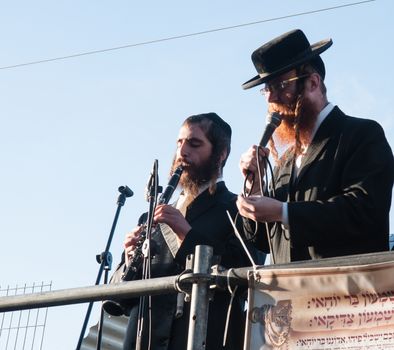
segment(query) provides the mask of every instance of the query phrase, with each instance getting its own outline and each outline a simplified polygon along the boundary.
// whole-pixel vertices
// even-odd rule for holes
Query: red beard
[[[311,101],[306,98],[302,100],[298,121],[295,112],[295,104],[287,105],[271,103],[269,107],[269,113],[274,111],[280,113],[283,117],[281,125],[277,128],[274,135],[275,139],[280,145],[285,146],[293,145],[296,141],[296,126],[298,126],[299,134],[299,141],[303,144],[309,144],[311,141],[312,132],[314,128],[319,112]]]

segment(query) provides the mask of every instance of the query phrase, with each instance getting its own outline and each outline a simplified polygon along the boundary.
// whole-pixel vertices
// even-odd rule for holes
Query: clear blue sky
[[[94,284],[99,266],[94,259],[104,249],[115,212],[118,186],[127,184],[136,194],[123,207],[111,249],[117,265],[125,233],[134,227],[139,214],[147,209],[143,193],[154,159],[158,159],[161,184],[165,185],[180,124],[188,115],[214,111],[228,121],[233,129],[233,147],[224,175],[230,189],[240,193],[243,181],[238,169],[239,155],[261,138],[267,105],[257,88],[243,92],[241,84],[256,74],[249,56],[254,49],[276,36],[295,28],[302,28],[312,43],[331,37],[334,45],[322,55],[326,65],[329,100],[351,115],[373,119],[382,124],[392,148],[394,144],[393,97],[394,75],[392,71],[394,27],[392,21],[394,3],[390,0],[378,0],[367,3],[174,40],[45,63],[0,70],[1,121],[0,136],[0,231],[2,238],[0,287],[51,280],[55,290]],[[22,1],[2,4],[0,14],[0,68],[23,63],[132,44],[275,18],[352,3],[350,0],[214,1],[131,2],[127,1]],[[50,308],[43,350],[67,350],[75,348],[87,305]],[[93,313],[90,324],[97,323],[97,314]]]

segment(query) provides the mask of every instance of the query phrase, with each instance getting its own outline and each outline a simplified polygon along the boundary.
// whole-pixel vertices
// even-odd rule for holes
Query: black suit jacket
[[[322,123],[317,132],[303,159],[297,177],[293,170],[294,156],[291,149],[283,156],[283,164],[275,169],[275,198],[288,204],[289,230],[285,229],[280,223],[273,224],[270,231],[273,235],[273,249],[277,263],[374,252],[388,250],[389,218],[394,172],[393,154],[380,125],[374,121],[347,116],[336,106]],[[260,245],[265,251],[269,251],[266,234],[259,234]]]
[[[236,195],[228,191],[224,183],[219,181],[215,194],[210,196],[208,190],[199,195],[189,206],[186,212],[186,219],[192,227],[179,249],[174,260],[159,229],[152,234],[152,240],[154,244],[154,254],[151,267],[152,277],[158,277],[178,274],[184,269],[187,254],[194,254],[195,245],[208,245],[213,247],[214,255],[222,256],[220,264],[228,268],[251,265],[236,238],[226,213],[228,209],[233,218],[237,210],[235,205]],[[178,319],[174,318],[177,294],[152,296],[152,350],[175,350],[186,349],[189,318],[189,303],[185,303],[183,316]],[[223,349],[222,344],[226,315],[230,299],[228,291],[216,291],[213,300],[209,306],[209,314],[206,350],[229,349],[233,350],[242,348],[244,323],[243,301],[240,297],[236,298],[233,306],[229,332],[228,346]],[[138,304],[131,309],[126,338],[124,344],[124,350],[135,349]],[[147,332],[145,328],[143,336],[143,350],[147,347]],[[140,220],[140,224],[144,219],[144,215]],[[147,318],[144,323],[147,325]]]

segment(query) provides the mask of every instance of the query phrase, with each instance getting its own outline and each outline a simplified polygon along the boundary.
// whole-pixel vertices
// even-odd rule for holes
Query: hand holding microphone
[[[282,116],[278,113],[274,112],[268,114],[266,118],[266,126],[263,134],[261,138],[258,146],[253,146],[246,152],[241,156],[240,167],[243,174],[246,175],[251,172],[254,173],[257,168],[256,163],[252,160],[257,158],[257,147],[263,148],[266,146],[269,140],[272,136],[277,127],[281,124]],[[262,149],[264,150],[260,150],[260,155],[264,157],[268,157],[270,151]]]
[[[261,192],[260,186],[255,186],[254,178],[256,173],[259,175],[264,176],[264,171],[259,171],[260,163],[258,164],[263,158],[268,158],[269,154],[269,150],[265,148],[266,145],[272,136],[277,127],[279,126],[282,120],[282,116],[278,113],[274,112],[268,114],[266,120],[266,126],[263,134],[261,138],[258,146],[254,145],[246,152],[242,154],[239,165],[242,172],[246,179],[245,187],[247,188],[249,194],[253,194]]]
[[[259,154],[260,162],[261,162],[263,158],[268,157],[270,152],[267,148],[259,148],[259,146],[253,145],[246,152],[241,155],[239,166],[242,173],[245,177],[256,173],[258,169],[257,166],[257,158]]]

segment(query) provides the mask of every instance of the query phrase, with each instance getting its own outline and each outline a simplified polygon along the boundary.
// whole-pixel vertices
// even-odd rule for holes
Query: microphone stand
[[[147,279],[151,278],[151,236],[153,221],[154,212],[156,207],[158,194],[161,190],[158,178],[158,160],[155,160],[151,177],[148,187],[148,194],[149,208],[146,223],[146,238],[143,244],[142,250],[144,255],[142,270],[142,279]],[[142,345],[142,335],[144,323],[144,313],[146,306],[146,295],[140,296],[139,300],[137,324],[136,345],[135,349],[140,350]],[[148,316],[149,326],[151,321],[150,313],[151,307],[151,297],[149,296],[148,302],[149,318]],[[150,341],[150,325],[149,327],[149,343]],[[150,344],[148,348],[150,350]]]
[[[102,275],[103,271],[105,271],[104,282],[106,284],[108,280],[108,274],[111,269],[112,260],[112,256],[109,251],[112,240],[115,230],[121,208],[125,203],[127,197],[131,197],[133,195],[133,191],[127,186],[121,186],[117,189],[120,193],[117,202],[117,208],[111,229],[104,252],[103,251],[100,255],[96,255],[96,260],[100,265],[100,266],[96,280],[95,285],[99,285]],[[93,306],[93,302],[90,302],[88,307],[83,325],[81,331],[79,339],[76,350],[80,350],[84,336]],[[104,313],[102,307],[101,309],[100,319],[98,327],[97,350],[100,350],[101,346],[102,330],[102,326]]]

